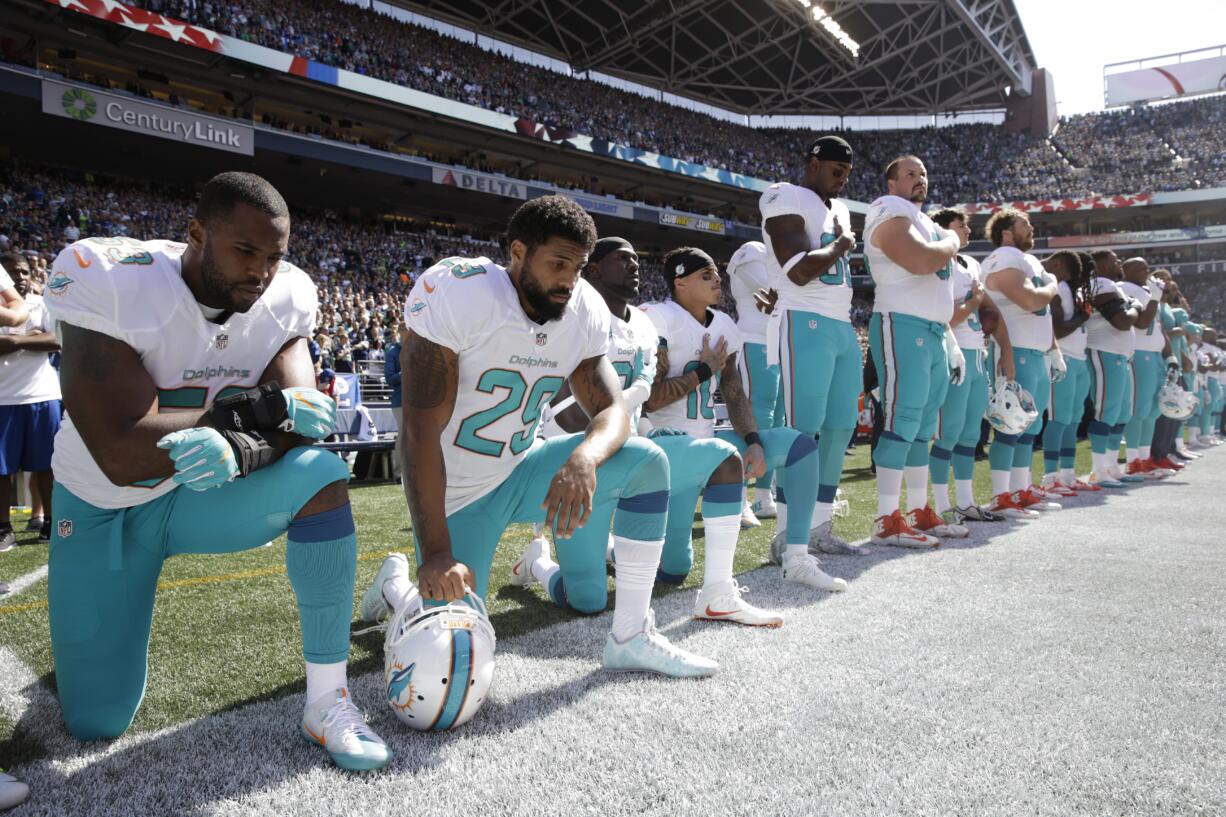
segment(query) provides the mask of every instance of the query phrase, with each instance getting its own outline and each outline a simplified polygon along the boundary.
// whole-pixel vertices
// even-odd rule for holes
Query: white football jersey
[[[1058,340],[1060,349],[1064,356],[1082,360],[1086,358],[1087,334],[1086,325],[1084,321],[1076,330]],[[1068,282],[1060,282],[1058,290],[1058,297],[1063,314],[1066,320],[1073,316],[1076,308],[1075,298]]]
[[[221,324],[208,321],[181,276],[181,260],[186,244],[161,240],[142,242],[127,238],[88,238],[70,245],[54,260],[44,300],[55,325],[64,323],[111,336],[134,348],[157,387],[159,412],[188,411],[200,413],[221,396],[257,385],[265,369],[285,344],[296,337],[309,337],[318,307],[316,288],[306,273],[284,260],[260,299],[244,314],[232,314]],[[148,502],[176,488],[171,478],[130,486],[115,486],[101,471],[67,413],[56,439],[52,464],[58,481],[78,497],[100,508],[124,508]]]
[[[1134,350],[1134,328],[1121,331],[1115,328],[1102,315],[1097,307],[1086,324],[1088,336],[1087,344],[1090,348],[1131,357]],[[1091,295],[1095,298],[1105,293],[1113,293],[1121,298],[1126,297],[1124,291],[1116,281],[1103,277],[1096,277],[1091,284]]]
[[[767,252],[767,267],[772,285],[780,293],[776,312],[789,309],[811,312],[850,323],[851,289],[849,259],[847,255],[837,261],[825,274],[803,286],[797,285],[783,273],[768,233],[763,227],[763,239]],[[770,186],[760,198],[760,209],[763,222],[775,216],[798,215],[803,218],[810,250],[822,248],[835,242],[835,219],[843,230],[851,230],[850,213],[845,203],[838,199],[832,199],[829,208],[813,190],[781,181]]]
[[[870,205],[864,228],[864,252],[875,284],[874,313],[897,313],[919,317],[934,322],[947,324],[953,315],[954,299],[951,281],[953,261],[949,262],[933,275],[915,275],[890,259],[872,240],[875,230],[884,223],[896,218],[907,218],[926,239],[937,240],[942,236],[936,224],[913,203],[898,196],[887,195],[879,198]]]
[[[738,316],[737,326],[745,343],[767,344],[767,315],[757,308],[753,293],[759,288],[770,288],[771,284],[767,266],[767,247],[761,242],[747,242],[736,251],[727,266],[732,296],[736,305]]]
[[[624,391],[634,385],[636,381],[645,383],[649,390],[654,379],[656,368],[658,340],[654,326],[640,307],[630,306],[628,321],[610,315],[610,328],[609,347],[606,354],[618,376],[619,387]],[[561,428],[552,418],[541,424],[540,436],[546,439],[571,433]],[[631,430],[633,435],[642,414],[641,404],[631,417]]]
[[[15,283],[4,268],[0,265],[0,293],[11,289],[15,289]]]
[[[952,273],[950,279],[953,297],[956,304],[962,304],[971,298],[972,282],[978,280],[982,284],[979,261],[967,255],[959,255],[952,264]],[[985,349],[985,339],[977,311],[971,311],[965,320],[952,328],[959,348],[977,350]]]
[[[51,364],[49,352],[22,349],[0,357],[0,405],[22,405],[61,399],[59,375]],[[23,298],[29,315],[24,325],[13,327],[0,327],[0,334],[22,335],[52,331],[51,321],[42,296],[31,294]]]
[[[1162,331],[1160,318],[1156,315],[1147,329],[1133,328],[1135,351],[1161,352],[1165,344],[1165,337]],[[1143,309],[1148,307],[1151,298],[1147,288],[1128,281],[1122,281],[1117,284],[1125,295],[1138,301]]]
[[[1035,312],[1027,311],[1014,303],[1000,290],[988,290],[1005,322],[1012,346],[1045,352],[1051,348],[1054,336],[1049,305]],[[1035,287],[1041,287],[1055,281],[1054,277],[1044,269],[1038,259],[1013,247],[1000,247],[993,251],[983,262],[981,272],[985,286],[993,274],[1008,269],[1018,269],[1028,276]]]
[[[709,310],[710,319],[707,325],[700,324],[687,310],[670,300],[659,303],[647,304],[643,308],[659,336],[659,346],[667,350],[669,365],[664,377],[673,378],[698,367],[704,334],[710,336],[708,343],[713,348],[722,337],[727,343],[730,353],[736,353],[742,342],[735,324],[728,315],[713,309]],[[683,431],[696,438],[708,438],[714,436],[715,422],[713,395],[719,386],[720,372],[716,372],[713,377],[680,400],[651,412],[649,419],[656,428],[667,427]]]
[[[405,301],[405,320],[409,331],[455,352],[459,359],[458,388],[454,410],[442,436],[446,476],[446,514],[454,514],[502,484],[534,443],[541,412],[582,360],[606,354],[609,344],[611,315],[604,301],[585,280],[580,279],[561,318],[540,325],[526,316],[514,285],[505,269],[484,257],[445,259],[421,274]]]

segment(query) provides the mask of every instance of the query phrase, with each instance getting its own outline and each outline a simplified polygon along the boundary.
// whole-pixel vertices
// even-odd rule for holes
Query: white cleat
[[[784,554],[782,570],[784,581],[803,585],[815,589],[830,592],[841,592],[846,590],[848,586],[844,579],[830,576],[821,570],[819,560],[809,552],[797,555]]]
[[[729,582],[704,587],[700,590],[695,602],[693,615],[695,619],[715,621],[728,621],[751,626],[771,628],[779,628],[783,623],[783,617],[778,613],[757,608],[747,602],[744,598],[747,590],[733,579]]]
[[[384,767],[391,761],[393,754],[380,737],[367,725],[364,713],[354,705],[347,689],[342,687],[306,705],[300,730],[305,739],[324,748],[338,767],[351,771],[369,771]]]
[[[603,667],[610,672],[650,672],[677,678],[695,678],[711,676],[718,670],[718,664],[714,661],[687,651],[674,645],[655,629],[654,611],[649,611],[644,624],[644,630],[624,642],[620,642],[610,633],[607,639],[602,658]]]
[[[757,517],[747,499],[743,499],[740,521],[740,526],[742,530],[747,529],[756,528],[761,526],[761,522]]]
[[[360,616],[363,621],[377,622],[392,615],[393,611],[383,595],[383,585],[388,580],[401,575],[411,585],[407,559],[403,553],[395,552],[389,554],[384,560],[372,582],[363,595],[360,606]]]
[[[531,569],[532,564],[543,556],[549,554],[549,542],[546,535],[542,534],[533,538],[522,553],[520,558],[513,564],[510,579],[511,584],[517,587],[525,588],[531,586],[535,581]]]
[[[758,491],[755,501],[750,507],[751,511],[759,520],[764,519],[772,519],[777,517],[777,505],[770,490]]]
[[[809,535],[809,551],[815,555],[819,553],[834,555],[853,555],[858,556],[867,555],[867,549],[850,544],[833,532],[833,520],[831,519],[810,530]]]

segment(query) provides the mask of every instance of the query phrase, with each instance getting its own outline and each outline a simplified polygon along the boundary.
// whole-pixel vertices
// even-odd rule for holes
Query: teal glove
[[[231,446],[217,429],[198,427],[167,434],[157,442],[157,447],[168,451],[175,464],[174,482],[195,491],[203,491],[226,484],[239,476],[240,470]]]
[[[290,427],[285,430],[316,440],[321,440],[335,432],[336,419],[336,403],[328,396],[313,388],[295,387],[283,390]]]

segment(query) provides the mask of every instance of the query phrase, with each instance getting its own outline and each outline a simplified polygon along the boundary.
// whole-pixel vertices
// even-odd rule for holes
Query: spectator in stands
[[[51,461],[53,440],[60,424],[60,391],[58,374],[51,365],[49,354],[59,350],[59,343],[51,332],[50,320],[40,296],[30,291],[31,268],[25,257],[13,252],[0,256],[0,263],[11,275],[14,287],[24,300],[28,315],[25,323],[0,329],[0,501],[0,551],[11,549],[15,542],[10,519],[9,497],[12,489],[12,478],[20,471],[29,472],[36,483],[47,513],[38,535],[39,541],[48,542],[50,537],[50,502],[52,483]]]
[[[401,458],[401,430],[403,426],[401,383],[401,362],[400,357],[401,349],[406,339],[406,329],[403,323],[398,323],[396,329],[396,337],[387,348],[384,364],[384,377],[390,389],[390,408],[395,423],[396,435],[393,456],[393,478],[399,477]]]

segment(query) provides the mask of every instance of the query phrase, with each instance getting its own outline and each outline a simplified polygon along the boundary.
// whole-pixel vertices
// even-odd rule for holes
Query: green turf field
[[[236,554],[176,557],[165,564],[158,595],[150,651],[148,692],[133,727],[137,730],[156,729],[254,701],[299,692],[304,688],[296,608],[284,568],[284,538],[267,547]],[[405,501],[400,485],[356,485],[350,490],[358,527],[358,564],[356,596],[361,596],[387,551],[409,549],[409,525]],[[510,569],[530,535],[530,526],[517,525],[509,529],[497,554],[491,575],[489,609],[498,637],[510,637],[567,618],[538,588],[520,589],[507,584]],[[0,597],[0,645],[6,646],[48,683],[52,682],[45,581],[40,581],[16,597]],[[836,532],[852,541],[868,536],[875,510],[875,481],[869,468],[868,445],[860,445],[847,458],[842,487],[851,505],[851,515],[836,522]],[[20,548],[0,555],[0,580],[10,581],[47,563],[47,546],[35,544],[36,533],[19,533]],[[742,534],[735,564],[738,574],[764,565],[774,520]],[[351,654],[351,675],[381,668],[381,634],[356,636]],[[17,765],[40,749],[0,718],[0,755],[7,765]],[[976,465],[976,494],[982,501],[991,494],[986,461]],[[701,582],[702,550],[697,548],[695,566],[684,588],[694,588]],[[1088,444],[1079,445],[1078,472],[1089,470]],[[701,539],[701,523],[696,515],[695,539]],[[1035,455],[1035,474],[1041,473],[1041,456]],[[658,593],[678,592],[672,588],[659,588]]]

